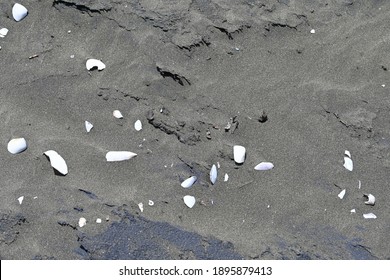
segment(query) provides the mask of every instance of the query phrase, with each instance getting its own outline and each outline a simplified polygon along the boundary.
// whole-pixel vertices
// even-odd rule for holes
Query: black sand
[[[20,23],[13,20],[10,1],[0,0],[0,26],[10,30],[5,38],[0,38],[0,136],[3,147],[0,151],[0,259],[257,259],[390,259],[390,194],[389,190],[390,146],[389,40],[390,2],[354,0],[308,1],[281,0],[248,1],[199,0],[187,1],[96,1],[88,0],[20,1],[30,12]],[[69,172],[66,176],[56,176],[43,152],[54,149],[67,161]],[[137,157],[121,162],[106,162],[105,155],[109,150],[126,150],[138,153]],[[8,140],[25,137],[29,146],[25,152],[14,156],[7,151]],[[233,159],[233,145],[244,145],[247,150],[246,163],[237,166]],[[88,58],[101,59],[107,66],[103,71],[87,71],[85,63]],[[344,150],[351,151],[354,169],[351,173],[343,167]],[[219,161],[220,166],[217,184],[210,185],[209,169]],[[262,161],[274,162],[275,168],[269,171],[255,171],[254,166]],[[200,178],[192,188],[184,189],[179,184],[193,174]],[[183,202],[184,194],[197,197],[197,204],[191,210]],[[371,193],[377,198],[374,206],[364,205],[363,193]],[[132,127],[137,118],[143,122],[143,129],[138,132]],[[114,109],[120,110],[125,117],[119,120],[111,116]],[[86,119],[95,125],[89,134],[83,126]],[[378,219],[363,219],[363,213],[375,213]],[[87,218],[87,224],[80,229],[78,222],[80,217]],[[339,200],[338,193],[346,188],[346,196]],[[235,118],[229,132],[223,128]],[[142,213],[136,204],[141,202],[145,205]],[[223,182],[224,173],[229,173],[229,181]],[[268,119],[258,122],[264,111]],[[22,205],[16,199],[25,196]],[[98,218],[104,220],[100,225],[94,221]]]

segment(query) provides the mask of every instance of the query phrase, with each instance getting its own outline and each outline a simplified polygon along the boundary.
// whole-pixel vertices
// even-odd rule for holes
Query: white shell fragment
[[[184,188],[189,188],[196,182],[197,178],[196,176],[192,176],[188,178],[181,183],[181,186]]]
[[[27,16],[28,12],[28,10],[22,5],[17,3],[13,5],[12,12],[13,17],[17,22],[20,21]]]
[[[138,204],[138,206],[141,212],[145,211],[144,210],[143,203],[142,202]]]
[[[349,212],[353,213],[356,213],[356,209],[353,209]]]
[[[342,199],[344,198],[346,191],[346,189],[343,189],[338,195],[339,198]]]
[[[114,110],[113,113],[113,115],[115,118],[122,119],[123,117],[122,113],[118,110]]]
[[[270,162],[262,162],[260,163],[254,167],[255,170],[264,171],[266,171],[271,169],[275,166]]]
[[[137,120],[134,125],[135,130],[139,131],[142,130],[142,124],[140,120]]]
[[[87,121],[85,121],[85,127],[87,132],[90,132],[93,127],[93,124]]]
[[[4,38],[7,34],[9,30],[6,28],[1,28],[0,31],[0,38]]]
[[[154,206],[154,202],[151,200],[149,200],[148,203],[149,206]]]
[[[347,150],[345,150],[344,157],[344,165],[343,165],[347,170],[352,171],[353,169],[353,163],[351,157],[351,153]]]
[[[86,66],[87,70],[92,70],[96,68],[97,68],[99,72],[100,71],[104,69],[105,69],[106,65],[101,61],[96,59],[88,59],[86,63]]]
[[[224,182],[228,181],[229,177],[227,173],[225,173],[224,178]]]
[[[17,138],[10,140],[7,147],[8,151],[12,154],[17,154],[22,152],[26,150],[27,148],[27,143],[25,139],[26,138]]]
[[[363,217],[366,219],[375,219],[378,217],[373,213],[366,213],[368,214],[363,214]]]
[[[234,159],[237,164],[242,164],[245,160],[246,151],[245,147],[237,145],[236,144],[233,148]]]
[[[195,197],[188,195],[187,195],[183,197],[184,203],[185,203],[187,207],[191,208],[195,205],[196,201]]]
[[[96,223],[100,224],[101,222],[102,224],[102,220],[99,218],[97,218],[96,221]]]
[[[22,196],[18,198],[19,204],[22,204],[23,200],[24,200],[24,196]]]
[[[364,197],[367,197],[368,199],[369,200],[365,201],[365,204],[368,205],[375,205],[375,197],[371,194],[364,194]]]
[[[121,161],[128,160],[136,156],[137,156],[137,154],[132,152],[126,151],[109,151],[106,155],[106,160],[109,162],[117,161]]]
[[[214,163],[210,171],[210,180],[213,185],[216,183],[217,177],[217,169]]]
[[[68,173],[68,169],[67,165],[65,161],[56,151],[52,150],[49,150],[43,153],[49,158],[52,167],[56,170],[63,175],[65,175]]]
[[[315,34],[316,30],[315,32],[315,29],[311,29],[310,32],[311,34]]]
[[[86,225],[87,221],[85,218],[81,217],[79,220],[78,225],[79,223],[79,227],[82,227]]]

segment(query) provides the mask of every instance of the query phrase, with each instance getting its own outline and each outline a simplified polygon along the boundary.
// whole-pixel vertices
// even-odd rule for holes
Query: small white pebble
[[[149,200],[148,204],[150,205],[148,206],[153,206],[154,204],[155,203],[151,200]]]
[[[102,224],[102,220],[99,218],[97,218],[96,221],[96,223],[100,224],[101,222]]]
[[[270,205],[267,205],[267,208],[270,208]]]
[[[69,33],[71,33],[71,30],[66,31]]]
[[[313,34],[315,34],[315,29],[311,29],[310,33]]]
[[[353,209],[349,212],[354,213],[356,213],[356,211],[357,210]]]
[[[227,180],[228,182],[229,177],[227,173],[225,173],[224,178],[225,183]]]
[[[82,227],[86,225],[87,221],[85,218],[81,217],[79,220],[78,225],[79,223],[79,227]]]
[[[221,167],[219,162],[217,162],[217,168],[220,169],[220,167]]]
[[[139,210],[140,208],[141,213],[144,211],[143,204],[142,202],[138,204]]]
[[[18,198],[19,204],[22,204],[24,197],[25,196],[22,196]]]
[[[72,55],[69,57],[73,59],[75,56],[76,55]]]
[[[39,197],[36,196],[34,197],[33,198],[33,199],[37,199]]]
[[[382,84],[382,87],[385,87],[385,84]]]

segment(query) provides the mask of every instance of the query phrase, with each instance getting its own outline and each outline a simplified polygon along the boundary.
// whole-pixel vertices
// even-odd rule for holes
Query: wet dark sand
[[[27,1],[19,2],[28,8],[30,14],[20,22],[13,21],[10,1],[0,1],[0,26],[10,29],[8,35],[0,40],[0,119],[0,136],[3,147],[0,151],[0,259],[360,259],[390,259],[389,183],[390,153],[389,33],[390,3],[383,1],[285,1],[89,1],[85,0]],[[70,170],[66,176],[56,176],[43,152],[53,149],[63,156]],[[122,162],[106,162],[105,155],[109,150],[129,150],[139,155]],[[29,146],[25,152],[14,156],[7,151],[8,140],[25,137]],[[233,145],[244,145],[247,151],[245,163],[237,166],[233,159]],[[107,66],[103,71],[87,71],[85,63],[88,58],[101,59]],[[351,173],[343,167],[344,150],[351,151],[354,169]],[[199,176],[197,183],[188,190],[179,185],[184,179],[193,175]],[[274,169],[264,172],[252,169],[261,161],[274,162]],[[209,170],[219,161],[217,184],[210,185]],[[183,202],[183,195],[194,195],[198,203],[190,210]],[[377,198],[374,206],[364,205],[363,193],[371,193]],[[95,126],[90,133],[85,132],[84,123],[87,119]],[[132,125],[139,118],[144,128],[137,132]],[[116,108],[125,116],[120,120],[111,116]],[[87,224],[80,229],[77,222],[81,216],[87,218]],[[363,219],[363,213],[375,213],[378,219]],[[224,129],[232,117],[236,120],[228,132]],[[258,121],[264,110],[268,117],[266,123]],[[346,188],[346,196],[341,200],[337,195]],[[141,202],[145,205],[142,213],[136,204]],[[230,176],[226,183],[223,179],[225,172]],[[25,196],[22,205],[16,199]],[[100,225],[94,221],[98,218],[104,220]]]

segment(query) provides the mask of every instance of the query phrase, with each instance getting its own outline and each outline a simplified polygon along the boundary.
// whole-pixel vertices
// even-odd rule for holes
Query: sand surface
[[[292,0],[191,0],[96,1],[88,0],[20,1],[30,13],[18,23],[12,18],[12,2],[0,0],[0,28],[9,28],[8,34],[0,40],[0,176],[0,259],[390,259],[390,108],[389,45],[390,5],[389,1],[317,0],[296,1]],[[69,169],[67,176],[56,175],[44,153],[54,149],[64,158]],[[26,151],[13,156],[6,148],[10,139],[24,137],[29,145]],[[108,151],[131,151],[138,155],[127,161],[107,162],[105,156]],[[246,147],[246,161],[240,166],[233,161],[233,145]],[[100,59],[107,67],[101,71],[86,69],[86,61],[91,58]],[[352,172],[343,167],[345,150],[350,151],[354,166]],[[254,166],[263,161],[274,163],[274,169],[267,171],[255,171]],[[216,185],[210,183],[209,172],[213,164],[220,166]],[[182,188],[180,183],[191,175],[199,178],[191,188]],[[189,209],[182,200],[186,194],[196,197],[196,205]],[[375,206],[366,205],[363,193],[376,196]],[[95,125],[88,134],[84,126],[85,120]],[[113,110],[122,111],[123,119],[113,118]],[[142,131],[134,130],[136,120],[142,121]],[[364,219],[365,213],[375,213],[377,219]],[[82,216],[88,221],[82,228],[78,223]],[[347,192],[342,200],[337,196],[344,188]],[[225,172],[230,178],[224,182]]]

